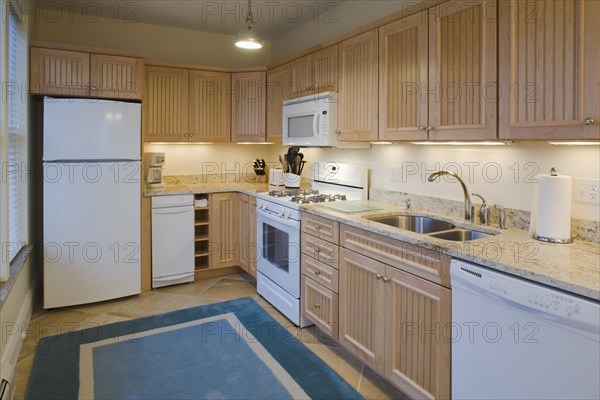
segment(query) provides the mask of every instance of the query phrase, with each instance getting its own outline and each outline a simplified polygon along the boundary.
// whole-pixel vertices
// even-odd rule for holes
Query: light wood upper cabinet
[[[232,73],[232,86],[233,90],[232,103],[232,140],[236,142],[258,142],[265,141],[266,121],[265,122],[266,102],[266,76],[264,71],[254,72]]]
[[[193,70],[189,70],[189,127],[190,141],[225,142],[230,141],[231,123],[231,74],[227,73]]]
[[[142,98],[143,66],[143,60],[139,58],[88,53],[84,52],[32,47],[30,51],[30,93],[35,94],[86,97],[93,97],[117,99],[134,99],[138,100]]]
[[[600,132],[600,2],[593,0],[578,1],[506,0],[500,2],[500,53],[499,76],[502,95],[500,103],[500,138],[511,139],[599,139]]]
[[[90,57],[89,53],[31,47],[30,52],[30,92],[33,94],[40,94],[70,96],[87,96],[89,92],[90,74]]]
[[[387,25],[379,29],[380,84],[379,89],[380,108],[379,115],[379,139],[386,140],[424,140],[428,138],[427,131],[422,128],[428,126],[428,103],[427,99],[428,81],[428,15],[425,11]]]
[[[342,248],[340,252],[339,287],[339,342],[352,351],[357,357],[377,371],[384,372],[384,316],[385,286],[380,278],[385,274],[385,264],[379,262]]]
[[[497,4],[496,0],[466,0],[445,2],[431,9],[429,19],[429,123],[427,128],[430,140],[464,140],[497,139]]]
[[[313,91],[317,92],[332,91],[338,91],[338,46],[334,45],[318,51],[312,54],[312,74],[313,72],[312,87]]]
[[[373,30],[339,43],[339,83],[338,106],[338,127],[340,140],[349,141],[366,141],[377,140],[378,136],[378,37],[377,30]]]
[[[450,350],[450,342],[445,331],[451,324],[451,290],[422,279],[403,271],[387,266],[385,273],[386,282],[385,305],[385,330],[386,334],[385,347],[385,376],[411,398],[427,398],[446,399],[450,398],[450,369],[451,365]]]
[[[239,216],[238,193],[216,193],[210,195],[209,201],[210,209],[210,221],[219,221],[210,225],[209,235],[210,267],[211,269],[237,266],[239,261],[239,254],[238,250],[239,244]]]
[[[144,64],[143,59],[109,55],[91,54],[90,71],[90,96],[104,98],[129,99],[142,99],[142,86],[144,70]]]
[[[147,66],[145,70],[145,83],[144,88],[145,92],[143,104],[143,125],[144,141],[186,141],[189,130],[188,123],[188,83],[189,75],[187,69]]]
[[[312,54],[308,55],[288,63],[290,83],[290,97],[293,98],[302,96],[312,89],[313,84],[312,63]]]
[[[266,88],[267,92],[267,116],[266,127],[267,141],[272,142],[281,142],[282,138],[282,112],[283,102],[289,98],[288,93],[288,65],[286,64],[268,71],[266,76],[267,82]]]

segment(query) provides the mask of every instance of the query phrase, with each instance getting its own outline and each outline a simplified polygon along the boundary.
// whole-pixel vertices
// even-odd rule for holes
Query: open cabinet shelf
[[[201,271],[209,268],[209,229],[210,209],[208,205],[206,206],[194,206],[194,215],[195,235],[194,239],[195,243],[195,271]],[[195,203],[199,201],[206,200],[208,203],[208,195],[202,194],[196,194],[194,197]]]

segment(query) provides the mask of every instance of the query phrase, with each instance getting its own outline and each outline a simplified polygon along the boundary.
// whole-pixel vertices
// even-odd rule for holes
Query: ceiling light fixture
[[[263,42],[258,35],[254,27],[254,17],[252,13],[251,4],[251,0],[248,0],[248,13],[246,17],[246,27],[243,28],[237,33],[235,45],[240,48],[249,49],[259,49],[263,47]]]

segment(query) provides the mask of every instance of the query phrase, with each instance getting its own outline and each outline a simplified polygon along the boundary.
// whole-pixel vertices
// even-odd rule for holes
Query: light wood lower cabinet
[[[244,194],[239,194],[239,252],[239,267],[256,278],[256,197]]]
[[[359,358],[388,379],[412,398],[450,398],[450,343],[447,330],[450,323],[451,303],[450,290],[441,286],[342,247],[340,251],[339,318],[339,341]]]
[[[302,303],[302,308],[305,315],[319,327],[322,332],[337,340],[338,334],[338,294],[328,289],[304,275],[301,276]]]
[[[239,225],[239,218],[238,193],[215,193],[210,195],[209,199],[210,213],[210,221],[214,222],[210,225],[209,234],[210,266],[211,269],[238,266],[239,254],[238,250],[239,244],[239,237],[238,233]]]

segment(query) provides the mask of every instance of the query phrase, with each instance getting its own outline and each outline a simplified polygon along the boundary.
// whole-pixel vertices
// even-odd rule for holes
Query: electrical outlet
[[[596,204],[600,205],[600,179],[579,178],[575,178],[574,183],[574,196],[576,202],[585,203]]]

